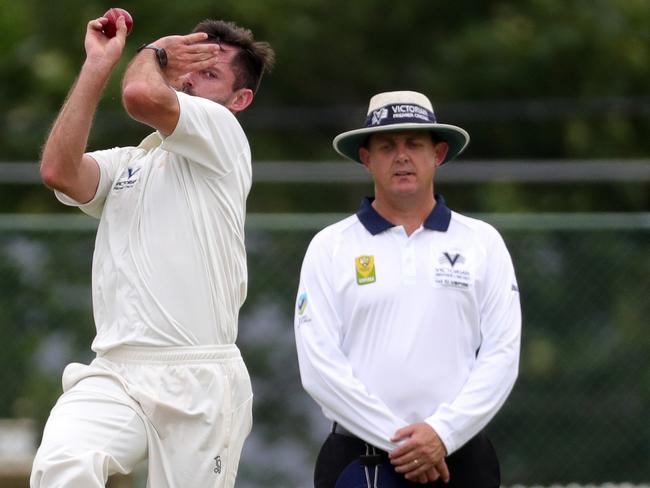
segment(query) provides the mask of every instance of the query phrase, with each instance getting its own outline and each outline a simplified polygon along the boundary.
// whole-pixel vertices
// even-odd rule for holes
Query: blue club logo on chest
[[[453,269],[457,264],[463,264],[466,260],[464,256],[459,253],[447,252],[443,252],[439,259],[439,263],[442,264],[449,263]]]
[[[140,175],[141,167],[138,166],[134,167],[129,167],[125,168],[118,179],[113,186],[113,190],[117,191],[126,189],[131,188],[136,184]]]
[[[472,273],[467,265],[468,261],[467,257],[458,250],[453,249],[440,252],[437,256],[437,262],[434,266],[434,274],[433,278],[436,286],[446,288],[467,289],[471,287],[472,281]]]

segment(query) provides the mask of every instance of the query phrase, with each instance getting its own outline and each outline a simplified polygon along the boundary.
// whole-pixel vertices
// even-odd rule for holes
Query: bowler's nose
[[[181,78],[183,86],[184,87],[191,87],[193,86],[193,82],[190,74],[186,74],[188,75],[185,75]]]
[[[191,95],[193,88],[193,82],[190,74],[186,74],[178,78],[175,84],[179,90],[183,92]]]

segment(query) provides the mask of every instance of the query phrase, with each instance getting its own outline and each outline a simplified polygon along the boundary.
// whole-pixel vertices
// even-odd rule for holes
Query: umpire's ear
[[[449,149],[447,142],[441,141],[434,144],[434,150],[435,156],[434,163],[436,167],[440,166],[445,159]]]
[[[359,157],[361,161],[365,167],[367,171],[371,172],[370,167],[370,154],[368,149],[364,146],[361,146],[358,151]]]

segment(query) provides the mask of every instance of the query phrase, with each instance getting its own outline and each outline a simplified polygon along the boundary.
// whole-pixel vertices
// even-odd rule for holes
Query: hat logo
[[[391,109],[393,113],[393,119],[403,119],[401,118],[418,119],[427,122],[436,122],[434,113],[418,105],[402,104],[400,105],[392,105]]]
[[[463,129],[454,125],[438,123],[433,107],[429,99],[421,93],[407,90],[377,93],[370,100],[363,124],[360,128],[344,132],[336,136],[333,141],[334,149],[341,155],[348,159],[361,163],[360,150],[368,140],[369,136],[378,132],[428,131],[435,135],[437,141],[444,141],[448,147],[443,163],[453,160],[463,152],[469,142],[469,134]]]
[[[436,123],[436,118],[434,112],[416,104],[390,104],[369,112],[366,121],[366,127],[371,127],[392,125],[412,123],[431,124]]]
[[[380,108],[380,109],[373,111],[371,122],[371,125],[380,125],[382,120],[386,119],[388,116],[388,109],[385,107]]]

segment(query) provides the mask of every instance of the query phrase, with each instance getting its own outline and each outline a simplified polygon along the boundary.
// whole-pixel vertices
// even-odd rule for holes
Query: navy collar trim
[[[372,205],[373,198],[367,197],[362,200],[359,210],[356,214],[363,226],[374,236],[390,228],[396,226],[379,214]],[[436,195],[436,204],[433,210],[423,223],[424,227],[430,230],[434,230],[444,232],[448,230],[451,218],[451,211],[446,205],[444,198],[440,195]]]

